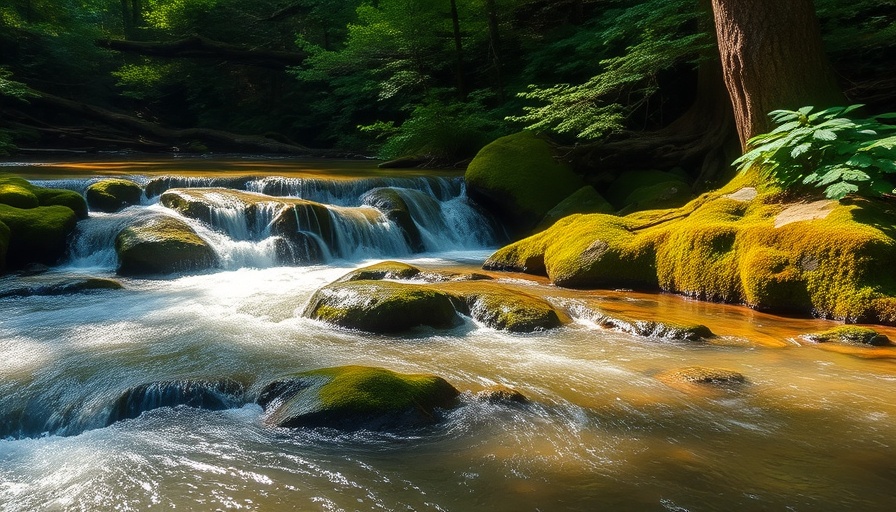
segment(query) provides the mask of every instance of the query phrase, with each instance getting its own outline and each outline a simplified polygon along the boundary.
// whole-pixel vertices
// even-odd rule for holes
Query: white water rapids
[[[698,303],[673,296],[609,292],[572,292],[531,281],[524,285],[574,314],[574,323],[557,330],[524,335],[492,330],[470,320],[448,331],[422,329],[396,337],[352,332],[300,317],[312,292],[357,267],[390,258],[425,267],[474,269],[488,256],[498,236],[468,203],[458,183],[426,180],[374,184],[400,188],[421,230],[427,253],[413,254],[380,223],[335,245],[326,264],[279,267],[268,248],[267,213],[251,224],[222,210],[212,226],[190,221],[223,258],[224,269],[162,279],[120,279],[125,288],[72,295],[0,297],[0,439],[0,511],[55,510],[431,510],[435,511],[602,510],[892,510],[896,505],[896,364],[892,353],[870,349],[835,351],[796,343],[799,333],[828,328],[832,322],[782,319],[736,307]],[[388,433],[264,427],[254,398],[265,383],[291,372],[347,364],[379,366],[402,372],[439,374],[465,393],[458,408],[443,413],[442,421],[431,427]],[[107,426],[108,413],[122,393],[137,386],[178,379],[228,379],[246,386],[240,401],[220,410],[164,406]],[[124,226],[145,214],[173,214],[152,199],[116,214],[95,214],[81,224],[71,260],[48,277],[115,276],[114,236]],[[701,320],[721,335],[720,342],[697,344],[639,337],[599,328],[588,315],[598,307],[667,319]],[[373,184],[328,187],[309,181],[243,180],[241,190],[302,196],[331,205],[334,214],[362,207],[357,198]],[[689,394],[656,380],[657,372],[684,366],[728,367],[747,375],[749,386],[719,393]],[[511,386],[531,399],[527,406],[475,401],[471,394],[495,382]],[[7,277],[0,286],[14,286],[31,278]],[[770,337],[787,346],[773,349],[759,342]],[[347,216],[346,232],[364,224]],[[70,179],[70,189],[87,185]]]

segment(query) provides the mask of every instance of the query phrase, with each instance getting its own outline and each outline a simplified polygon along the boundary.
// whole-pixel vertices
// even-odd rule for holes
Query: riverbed
[[[83,276],[116,278],[125,288],[72,295],[7,297],[0,301],[0,510],[432,510],[436,511],[599,510],[892,510],[896,505],[896,349],[812,343],[802,336],[838,325],[831,321],[777,317],[734,305],[708,304],[673,295],[612,290],[576,291],[560,289],[530,275],[491,273],[493,277],[546,298],[572,316],[573,323],[555,330],[520,335],[492,329],[470,319],[450,330],[419,329],[400,336],[373,335],[338,328],[301,316],[313,291],[354,269],[384,260],[398,260],[426,268],[477,269],[504,236],[466,199],[460,173],[384,172],[364,163],[264,160],[191,161],[158,159],[131,166],[121,162],[86,162],[5,168],[40,184],[82,190],[99,176],[121,175],[145,185],[167,176],[167,186],[232,186],[255,192],[303,197],[343,208],[357,208],[360,191],[387,185],[438,203],[439,219],[417,215],[427,250],[418,254],[392,242],[351,242],[353,250],[333,251],[324,263],[281,267],[268,251],[263,232],[233,221],[196,227],[222,257],[222,269],[195,274],[146,279],[115,277],[114,233],[146,214],[171,214],[152,197],[117,214],[94,214],[82,223],[69,260],[45,275],[2,278],[0,287]],[[435,425],[389,432],[272,428],[253,399],[265,384],[288,373],[340,365],[363,365],[442,376],[463,392],[459,407],[444,411]],[[134,386],[177,379],[229,379],[246,385],[244,399],[221,411],[165,406],[107,426],[108,410],[121,394]],[[707,325],[717,337],[701,342],[635,336],[602,328],[596,320],[601,312]],[[688,365],[730,369],[744,374],[748,384],[731,388],[671,387],[656,376]],[[528,404],[476,401],[474,393],[494,384],[506,384],[527,396]],[[895,341],[895,329],[874,327]]]

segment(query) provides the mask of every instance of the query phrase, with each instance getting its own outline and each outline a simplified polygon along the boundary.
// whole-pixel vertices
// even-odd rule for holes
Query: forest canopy
[[[4,114],[0,123],[0,153],[42,146],[83,150],[116,149],[202,151],[209,150],[296,151],[311,147],[339,154],[392,158],[411,155],[442,165],[460,164],[494,138],[526,128],[553,134],[561,144],[587,146],[669,128],[700,98],[717,94],[701,80],[719,60],[709,2],[686,0],[342,0],[7,0],[0,8],[0,98]],[[815,0],[827,53],[849,103],[863,103],[873,112],[896,111],[896,45],[896,1]],[[585,167],[595,156],[581,151],[578,156]],[[698,166],[680,154],[676,164]],[[709,110],[725,110],[725,103],[714,102]],[[225,134],[251,135],[252,140]]]

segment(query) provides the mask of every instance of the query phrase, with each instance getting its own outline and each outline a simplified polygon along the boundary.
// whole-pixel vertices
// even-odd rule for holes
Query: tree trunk
[[[830,68],[823,46],[812,0],[712,0],[715,23],[725,82],[733,107],[737,129],[742,148],[751,137],[768,131],[771,126],[767,113],[776,109],[796,109],[807,104],[820,108],[843,104],[845,99]]]
[[[175,58],[200,58],[217,59],[249,65],[262,67],[277,68],[303,64],[305,57],[304,53],[262,49],[264,48],[251,49],[212,40],[198,36],[193,36],[175,41],[130,41],[110,39],[99,40],[95,43],[101,47],[117,51],[133,53],[149,56]]]
[[[502,67],[502,61],[500,47],[499,29],[497,8],[495,0],[486,0],[486,4],[488,20],[489,37],[490,49],[493,66],[495,73],[495,89],[500,103],[504,103],[504,91]]]
[[[453,29],[453,33],[455,46],[455,62],[456,84],[458,91],[458,96],[462,99],[466,96],[466,92],[463,62],[463,52],[461,34],[456,0],[450,0],[451,13]]]

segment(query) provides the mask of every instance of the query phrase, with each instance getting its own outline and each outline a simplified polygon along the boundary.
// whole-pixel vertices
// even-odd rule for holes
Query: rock
[[[886,346],[892,344],[888,337],[870,328],[846,325],[833,328],[822,332],[805,335],[805,338],[815,343],[838,342],[877,346]]]
[[[32,283],[24,282],[18,280],[14,282],[14,286],[8,288],[0,287],[0,298],[9,297],[42,296],[65,295],[74,294],[96,290],[115,290],[123,288],[122,284],[111,279],[97,278],[81,278],[77,279],[66,279],[53,281],[39,280]]]
[[[122,230],[117,236],[115,245],[119,260],[118,272],[120,275],[139,276],[203,270],[215,267],[218,263],[217,255],[209,245],[186,223],[174,217],[158,216],[141,221]]]
[[[492,403],[517,404],[524,404],[529,403],[529,399],[517,390],[501,384],[496,384],[487,387],[475,393],[474,398],[481,401]]]
[[[685,200],[671,206],[679,206],[687,201],[690,197],[690,188],[686,182],[686,175],[673,172],[650,170],[637,170],[623,173],[614,180],[607,189],[604,196],[618,211],[656,195],[663,195],[662,191],[669,186],[687,191],[688,196]],[[643,208],[636,209],[647,209],[648,205]]]
[[[380,210],[384,215],[401,229],[412,252],[423,252],[425,249],[420,232],[412,217],[407,204],[398,191],[392,188],[385,187],[372,189],[361,196],[362,203]]]
[[[590,185],[585,185],[562,201],[549,211],[536,228],[537,232],[548,228],[563,217],[578,213],[604,213],[609,214],[614,213],[615,208],[605,199]]]
[[[691,341],[698,341],[715,337],[714,333],[706,326],[701,324],[684,324],[672,322],[634,319],[621,315],[602,315],[598,321],[601,326],[640,336],[672,340]]]
[[[267,385],[260,393],[258,402],[265,410],[265,423],[279,427],[326,427],[342,429],[359,429],[382,430],[420,426],[437,421],[437,409],[455,406],[459,391],[441,377],[425,374],[401,374],[386,369],[360,366],[345,366],[302,372],[279,379]]]
[[[303,316],[348,328],[377,333],[392,333],[404,331],[420,326],[426,326],[443,329],[459,325],[461,321],[456,312],[450,295],[427,285],[409,284],[384,281],[352,281],[334,283],[320,289],[312,297]]]
[[[5,204],[16,208],[25,209],[35,208],[39,206],[39,199],[29,190],[31,187],[24,187],[16,184],[8,183],[4,184],[0,182],[0,204]]]
[[[143,192],[139,185],[131,181],[123,179],[104,179],[89,186],[86,191],[86,199],[90,209],[108,213],[116,212],[128,206],[139,204]]]
[[[735,388],[745,385],[749,382],[744,375],[736,371],[726,369],[699,367],[695,366],[675,369],[666,371],[657,375],[658,379],[673,387],[678,387],[683,384],[690,385],[731,388]]]
[[[164,407],[184,406],[209,410],[222,410],[240,406],[245,389],[242,383],[229,379],[220,380],[178,380],[148,383],[131,388],[122,393],[113,405],[106,421],[106,426],[121,420],[137,418],[144,412]]]
[[[70,208],[79,220],[87,218],[87,203],[79,193],[70,190],[60,189],[53,189],[35,186],[26,180],[22,178],[6,174],[0,174],[0,204],[6,204],[17,208],[28,209],[40,206],[64,206]],[[33,202],[35,197],[38,203]]]
[[[357,269],[341,277],[337,282],[345,282],[363,280],[376,280],[391,279],[395,280],[406,279],[411,279],[418,276],[422,271],[418,268],[407,264],[395,261],[386,261],[358,269]]]
[[[682,181],[671,181],[640,187],[630,194],[624,201],[625,205],[618,213],[622,215],[637,211],[653,209],[662,209],[678,207],[688,202],[693,196],[690,186]]]
[[[379,163],[377,167],[385,169],[399,169],[420,167],[431,161],[431,158],[423,156],[404,156]]]
[[[585,185],[582,180],[570,167],[558,161],[549,142],[527,131],[500,138],[484,147],[469,164],[465,174],[466,185],[469,196],[489,210],[513,231],[520,233],[529,232],[552,208]]]
[[[0,220],[9,230],[6,254],[6,265],[8,269],[22,268],[30,263],[55,264],[65,255],[68,247],[68,241],[75,228],[77,219],[72,209],[62,206],[43,206],[27,209],[16,208],[0,203]]]
[[[545,299],[515,290],[508,289],[496,283],[478,282],[456,283],[452,286],[446,284],[441,287],[451,292],[467,306],[462,312],[491,328],[513,332],[524,333],[547,330],[559,327],[569,321],[568,317],[556,309]]]
[[[500,249],[485,262],[485,269],[521,271],[548,276],[555,285],[576,288],[628,288],[677,292],[702,300],[739,303],[770,312],[809,314],[852,322],[896,324],[896,277],[891,268],[896,256],[896,213],[887,203],[855,198],[824,207],[824,216],[813,214],[785,224],[775,224],[780,212],[795,210],[780,189],[753,176],[742,175],[724,189],[703,195],[679,209],[642,211],[619,217],[601,214],[575,215],[563,218],[547,230]],[[752,202],[727,196],[749,184],[758,190]]]

